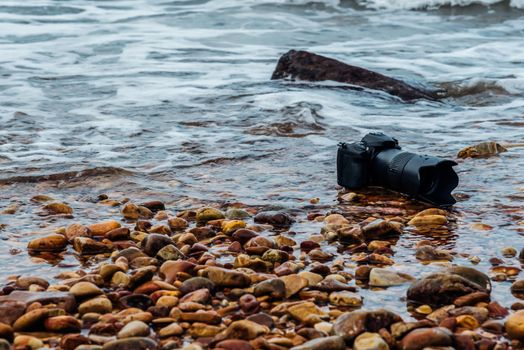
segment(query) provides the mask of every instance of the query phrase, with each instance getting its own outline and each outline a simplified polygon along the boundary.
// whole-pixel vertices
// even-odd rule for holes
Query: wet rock
[[[201,304],[205,304],[208,303],[211,298],[211,294],[209,290],[207,289],[200,289],[189,293],[185,295],[180,300],[181,303],[188,302],[193,302]]]
[[[361,228],[359,227],[345,227],[337,230],[338,239],[341,243],[346,245],[359,244],[363,243],[365,239]]]
[[[154,215],[152,211],[145,207],[137,205],[133,203],[132,203],[127,202],[124,206],[121,211],[121,212],[125,219],[132,220],[145,219],[149,219],[153,217]]]
[[[267,327],[271,329],[274,325],[274,322],[271,316],[266,313],[262,312],[256,314],[248,316],[246,320],[252,321],[259,324]]]
[[[450,253],[444,250],[437,249],[431,246],[427,245],[423,245],[417,249],[416,254],[415,253],[416,258],[422,261],[430,261],[441,260],[452,261],[453,257]]]
[[[88,228],[92,236],[104,236],[109,232],[113,230],[117,229],[121,227],[120,223],[115,220],[110,220],[102,222],[101,222],[89,225]]]
[[[97,297],[84,302],[79,305],[78,311],[81,315],[88,313],[97,313],[101,314],[110,313],[112,310],[112,304],[110,300],[104,297]]]
[[[13,328],[16,332],[32,330],[34,328],[42,324],[44,320],[48,317],[50,313],[49,309],[43,308],[39,308],[27,312],[16,320],[13,325]]]
[[[401,225],[399,223],[391,221],[381,219],[377,219],[362,227],[362,233],[367,240],[368,240],[381,238],[385,236],[392,235],[398,235],[402,233]]]
[[[505,328],[509,338],[524,341],[524,310],[519,310],[508,317],[505,323]]]
[[[177,278],[177,274],[182,273],[193,274],[196,264],[192,263],[193,262],[178,260],[180,261],[168,261],[164,262],[160,268],[160,274],[164,276],[167,283],[173,283]]]
[[[217,325],[221,323],[222,318],[217,312],[212,310],[208,311],[199,310],[195,312],[185,312],[180,314],[180,320],[188,322],[199,322],[207,324],[212,324]]]
[[[494,318],[502,318],[508,315],[509,314],[508,310],[497,302],[490,302],[486,307],[489,313],[489,317]]]
[[[245,294],[240,297],[240,298],[238,303],[242,311],[246,314],[251,314],[255,313],[259,311],[260,304],[256,298],[251,294]]]
[[[524,278],[513,283],[510,290],[511,290],[512,295],[520,299],[524,299]]]
[[[210,280],[217,286],[221,287],[238,288],[243,288],[249,286],[251,283],[251,279],[247,274],[233,270],[229,270],[224,268],[216,267],[207,267],[206,269],[202,270],[203,276],[208,278]]]
[[[240,220],[230,220],[226,221],[223,221],[221,227],[223,232],[227,234],[230,234],[239,229],[242,229],[246,227],[246,223],[244,221]]]
[[[64,250],[67,246],[68,242],[66,237],[62,235],[56,234],[47,236],[31,240],[26,247],[31,251],[38,252],[58,252]]]
[[[66,238],[70,241],[77,237],[86,236],[90,236],[91,234],[89,228],[83,225],[77,223],[73,223],[66,228],[65,233]]]
[[[336,60],[305,51],[300,51],[290,50],[280,58],[271,79],[282,79],[286,78],[297,79],[308,81],[318,81],[331,80],[335,81],[377,90],[381,90],[391,94],[397,96],[406,101],[418,99],[425,99],[434,100],[438,99],[436,94],[413,87],[403,82],[363,68],[352,66]]]
[[[268,295],[273,298],[278,299],[284,298],[286,294],[286,287],[284,281],[280,279],[271,279],[260,282],[254,286],[254,295],[259,296]]]
[[[153,257],[163,248],[174,243],[170,237],[165,235],[152,233],[152,234],[147,235],[141,243],[143,252],[148,255]]]
[[[111,247],[87,237],[76,237],[73,241],[73,246],[75,250],[82,255],[93,255],[107,253],[111,252]]]
[[[72,316],[62,315],[63,316],[58,316],[47,318],[44,323],[45,328],[47,331],[54,332],[62,333],[77,332],[81,330],[81,324],[79,320]]]
[[[390,311],[383,309],[379,309],[374,311],[366,311],[358,310],[342,314],[336,320],[333,326],[333,330],[335,334],[343,337],[347,341],[351,341],[357,336],[365,332],[377,332],[382,328],[388,328],[391,324],[402,321],[401,317]]]
[[[307,271],[303,271],[298,274],[301,277],[305,278],[308,282],[308,286],[315,286],[323,280],[323,276],[320,276],[322,275]]]
[[[3,323],[0,322],[0,339],[4,339],[10,342],[14,339],[14,331],[12,327],[10,325]]]
[[[325,279],[316,285],[310,288],[317,290],[328,292],[345,291],[356,291],[356,287],[350,286],[345,283],[333,278],[325,278]]]
[[[20,276],[16,281],[16,286],[22,289],[28,289],[32,285],[37,285],[43,288],[43,289],[47,289],[49,285],[49,284],[45,279],[35,276]]]
[[[389,346],[381,336],[377,333],[365,332],[356,337],[353,346],[353,350],[389,350]]]
[[[389,269],[381,268],[374,268],[370,270],[369,279],[369,285],[379,287],[387,287],[391,286],[400,285],[413,280],[414,278],[408,275],[394,271]]]
[[[144,202],[139,205],[143,207],[144,207],[155,213],[159,211],[165,210],[165,204],[162,202],[157,200],[153,200],[153,201]]]
[[[215,284],[210,280],[206,278],[202,277],[195,277],[188,279],[183,282],[179,289],[182,293],[183,294],[187,294],[200,289],[207,289],[211,292],[213,292],[215,288]]]
[[[414,226],[418,228],[425,227],[436,227],[444,225],[448,223],[447,217],[444,215],[440,215],[435,214],[431,215],[418,215],[411,219],[408,223],[408,225]]]
[[[13,345],[14,349],[29,349],[34,350],[41,349],[44,345],[44,343],[39,339],[35,337],[27,335],[17,335],[14,340]]]
[[[319,308],[312,302],[304,302],[296,305],[290,306],[288,309],[289,314],[302,323],[309,325],[313,325],[320,322],[329,316]]]
[[[441,347],[452,346],[453,342],[452,333],[448,329],[440,327],[434,328],[422,328],[413,330],[402,339],[401,346],[401,350],[422,350],[426,348],[433,347]]]
[[[104,344],[102,350],[156,350],[158,347],[158,345],[153,339],[144,337],[134,337],[130,338],[121,339],[110,341]]]
[[[484,292],[475,292],[460,297],[456,299],[455,298],[454,305],[458,307],[459,307],[471,305],[474,305],[480,302],[487,302],[491,299],[490,298],[489,294]]]
[[[179,231],[183,230],[188,227],[188,223],[185,219],[177,217],[173,218],[168,219],[168,224],[169,228],[173,231]]]
[[[447,305],[452,304],[454,300],[461,296],[476,292],[487,292],[487,290],[481,286],[461,276],[450,273],[434,273],[416,281],[411,285],[407,292],[407,297],[409,301],[435,306]]]
[[[174,322],[169,325],[162,328],[158,331],[159,336],[163,338],[165,337],[178,336],[182,334],[184,330],[183,329],[178,323]]]
[[[154,304],[152,300],[148,295],[142,294],[132,294],[125,296],[120,299],[120,302],[124,307],[129,308],[137,308],[142,310],[146,310],[151,306]]]
[[[70,288],[69,292],[75,296],[77,298],[81,298],[92,297],[103,294],[103,291],[97,286],[93,283],[89,282],[78,282]]]
[[[483,142],[472,146],[469,146],[459,151],[457,157],[460,158],[471,158],[484,157],[488,157],[500,154],[500,153],[507,152],[506,148],[498,143],[491,141],[487,142]]]
[[[127,324],[118,332],[117,336],[119,339],[135,337],[144,337],[149,335],[151,330],[150,329],[148,325],[141,321],[132,321]]]
[[[69,215],[73,214],[73,209],[68,205],[64,203],[56,202],[53,203],[50,203],[45,205],[42,207],[44,216],[45,215]]]
[[[297,293],[304,288],[308,286],[308,280],[298,275],[294,274],[283,276],[279,278],[284,282],[285,286],[286,294],[286,298],[288,298]]]
[[[231,208],[226,211],[225,215],[227,219],[245,219],[250,217],[251,215],[250,213],[245,210],[237,208]]]
[[[231,323],[223,332],[219,334],[215,337],[215,341],[221,341],[227,339],[233,339],[250,340],[269,333],[269,328],[254,322],[246,320],[240,320]]]
[[[4,321],[14,315],[18,315],[15,319],[25,312],[25,307],[33,303],[39,303],[44,306],[50,304],[56,305],[56,307],[63,309],[67,312],[71,313],[75,311],[76,305],[76,301],[72,294],[65,292],[40,292],[18,291],[14,291],[10,294],[5,296],[0,296],[0,319],[9,324],[9,322]]]
[[[245,244],[253,238],[258,236],[258,234],[254,231],[247,229],[239,229],[232,234],[231,238],[236,241],[240,242],[243,246]]]
[[[253,348],[249,342],[243,340],[229,339],[231,340],[226,340],[219,342],[216,346],[217,349],[232,350],[253,350]]]
[[[177,248],[174,245],[170,244],[161,248],[158,252],[155,257],[160,261],[177,260],[186,258],[184,254]]]
[[[450,273],[458,275],[467,279],[487,290],[488,292],[491,291],[491,282],[489,277],[485,274],[473,268],[464,266],[454,266],[446,270]]]
[[[303,344],[290,349],[294,350],[316,350],[320,349],[325,350],[346,350],[346,345],[343,338],[339,336],[332,336],[328,337],[317,338],[310,340]]]
[[[355,293],[348,291],[340,291],[336,292],[332,292],[329,296],[329,300],[332,305],[340,306],[353,307],[357,307],[362,305],[362,297]]]
[[[283,212],[261,212],[254,217],[254,222],[261,224],[266,224],[271,225],[278,228],[288,227],[292,225],[294,221],[289,215]]]
[[[198,210],[196,214],[196,218],[197,222],[204,223],[208,222],[208,221],[224,219],[225,217],[224,213],[218,209],[209,207],[205,207]]]

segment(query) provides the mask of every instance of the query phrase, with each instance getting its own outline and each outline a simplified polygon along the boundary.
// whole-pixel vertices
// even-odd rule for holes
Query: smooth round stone
[[[401,344],[403,350],[421,350],[427,347],[451,346],[453,343],[453,335],[447,328],[439,327],[433,328],[422,328],[416,329],[407,334],[402,340]]]
[[[51,317],[45,320],[44,324],[46,329],[51,332],[75,332],[80,331],[81,327],[81,322],[73,316],[64,315],[60,316]]]
[[[196,221],[201,222],[206,222],[214,220],[224,219],[225,217],[224,213],[218,209],[209,207],[205,207],[198,210],[196,214]]]
[[[80,298],[91,297],[103,294],[103,291],[97,286],[93,283],[89,282],[78,282],[70,288],[69,292],[75,296],[76,298]]]
[[[506,332],[511,339],[524,340],[524,310],[520,310],[509,316],[505,323]]]
[[[158,346],[156,342],[150,338],[142,337],[134,337],[128,338],[115,340],[105,343],[102,348],[104,350],[156,350]]]
[[[400,285],[413,280],[412,277],[395,271],[384,268],[374,268],[370,270],[369,281],[369,286],[386,287]]]
[[[57,252],[61,251],[65,249],[68,243],[67,239],[65,236],[57,234],[47,236],[31,240],[28,244],[27,248],[32,251],[39,252]]]
[[[13,325],[13,328],[16,332],[30,330],[43,322],[49,315],[49,310],[45,308],[38,308],[27,312],[16,320]]]
[[[117,336],[119,339],[135,337],[144,337],[149,335],[150,333],[150,327],[146,324],[144,322],[140,321],[136,320],[138,321],[132,321],[127,324],[118,332]]]
[[[49,284],[45,279],[39,277],[33,276],[20,276],[16,281],[16,285],[20,288],[24,289],[28,289],[32,285],[36,285],[40,286],[45,289],[48,288]]]
[[[166,295],[161,297],[157,300],[155,305],[161,307],[166,307],[171,308],[177,305],[179,301],[178,297]]]
[[[353,347],[354,350],[389,350],[389,346],[379,334],[375,333],[366,332],[361,334],[355,339]]]
[[[5,339],[9,341],[12,341],[14,337],[14,331],[10,325],[3,323],[0,322],[0,339]]]
[[[106,298],[102,297],[96,297],[98,298],[91,299],[83,303],[79,306],[78,310],[81,315],[88,313],[93,313],[104,314],[112,312],[112,304],[110,300]]]
[[[110,282],[112,286],[119,287],[128,287],[131,281],[131,277],[125,273],[121,271],[117,271],[112,277]]]
[[[158,333],[160,337],[165,338],[163,337],[177,336],[182,334],[183,333],[183,329],[182,328],[179,324],[175,322],[176,323],[172,323],[169,325],[160,329]]]
[[[362,305],[362,297],[359,295],[355,293],[348,291],[340,291],[338,292],[334,292],[330,293],[329,298],[329,300],[332,305],[343,306],[358,306]]]
[[[115,229],[120,228],[120,225],[121,226],[119,222],[115,220],[108,220],[110,221],[106,221],[98,223],[93,224],[89,226],[88,227],[90,231],[93,236],[103,236],[108,232]]]
[[[45,345],[44,344],[41,340],[35,337],[26,335],[18,335],[14,340],[13,344],[15,348],[27,349],[36,350],[41,348]]]
[[[253,348],[250,343],[244,340],[232,339],[227,339],[229,340],[224,340],[220,342],[216,345],[216,348],[227,350],[252,350]]]

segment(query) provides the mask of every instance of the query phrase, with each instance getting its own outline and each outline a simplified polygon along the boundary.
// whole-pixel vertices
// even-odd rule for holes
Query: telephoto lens
[[[337,160],[337,176],[339,185],[352,189],[357,189],[367,186],[379,186],[400,192],[440,207],[449,207],[457,202],[450,193],[458,186],[459,179],[452,166],[458,165],[453,161],[431,156],[423,155],[402,151],[396,139],[381,133],[372,133],[365,136],[361,142],[349,144],[343,143],[339,145]]]

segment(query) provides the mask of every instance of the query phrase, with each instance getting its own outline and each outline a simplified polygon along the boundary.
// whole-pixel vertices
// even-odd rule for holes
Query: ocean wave
[[[481,5],[488,6],[500,3],[507,3],[514,8],[524,9],[524,0],[449,0],[356,0],[361,5],[371,9],[383,9],[396,10],[403,9],[407,10],[430,9],[434,9],[442,7],[452,7],[457,6],[464,7],[474,5]]]

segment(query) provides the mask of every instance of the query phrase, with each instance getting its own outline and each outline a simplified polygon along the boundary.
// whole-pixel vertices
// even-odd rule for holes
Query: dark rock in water
[[[292,348],[292,350],[314,350],[318,349],[329,350],[342,350],[346,349],[346,345],[343,338],[339,336],[332,336],[328,337],[317,338],[300,345]]]
[[[359,310],[346,313],[343,314],[338,317],[335,322],[333,328],[335,334],[344,337],[345,340],[349,342],[360,334],[366,332],[376,332],[383,328],[388,328],[391,324],[402,321],[401,317],[394,313],[384,309],[380,309],[373,311],[365,311]]]
[[[255,296],[259,296],[268,295],[273,298],[279,299],[285,297],[285,283],[280,279],[271,279],[260,282],[254,286],[254,292]]]
[[[267,224],[271,225],[275,227],[288,227],[292,225],[294,221],[289,215],[283,212],[261,212],[255,216],[254,221],[260,224]]]
[[[434,328],[424,328],[416,329],[411,332],[402,339],[401,346],[400,348],[403,350],[421,350],[426,348],[435,347],[442,347],[451,346],[453,343],[453,335],[448,329],[440,327]]]
[[[359,86],[366,88],[384,91],[392,95],[397,96],[406,101],[419,99],[436,100],[439,98],[435,92],[425,91],[407,84],[401,81],[363,68],[352,66],[336,60],[309,52],[290,50],[280,58],[276,68],[272,75],[271,79],[282,79],[286,78],[299,79],[307,81],[322,81],[329,80]]]
[[[488,293],[489,291],[482,286],[466,278],[456,274],[450,273],[434,273],[416,281],[411,285],[407,292],[407,296],[408,300],[413,302],[435,306],[440,306],[452,304],[459,297],[475,292],[481,292]]]
[[[120,339],[111,341],[104,344],[102,349],[105,350],[153,350],[158,348],[158,344],[152,339],[144,337],[132,337],[130,338]]]
[[[473,268],[464,266],[454,266],[450,268],[449,267],[448,271],[453,274],[459,275],[479,285],[490,292],[492,288],[490,278],[485,274]]]
[[[148,234],[142,242],[142,248],[145,253],[150,256],[154,256],[164,247],[168,245],[173,244],[173,240],[168,236],[160,234]]]
[[[148,201],[150,202],[145,202],[141,204],[140,205],[147,208],[148,209],[153,212],[156,212],[161,210],[165,210],[165,206],[163,202],[159,201]]]
[[[19,291],[15,291],[10,294],[5,296],[0,296],[0,322],[11,324],[19,317],[24,314],[26,307],[32,303],[37,302],[43,305],[53,304],[69,313],[73,313],[76,309],[76,300],[72,294],[65,292],[39,292]]]
[[[152,305],[153,305],[153,302],[149,296],[142,294],[130,294],[132,295],[125,296],[120,299],[120,302],[124,307],[129,308],[138,308],[144,310],[145,310]]]
[[[193,277],[184,281],[180,287],[180,290],[183,295],[193,292],[200,289],[207,289],[211,292],[213,292],[215,288],[215,284],[210,280],[206,278],[202,277]]]

